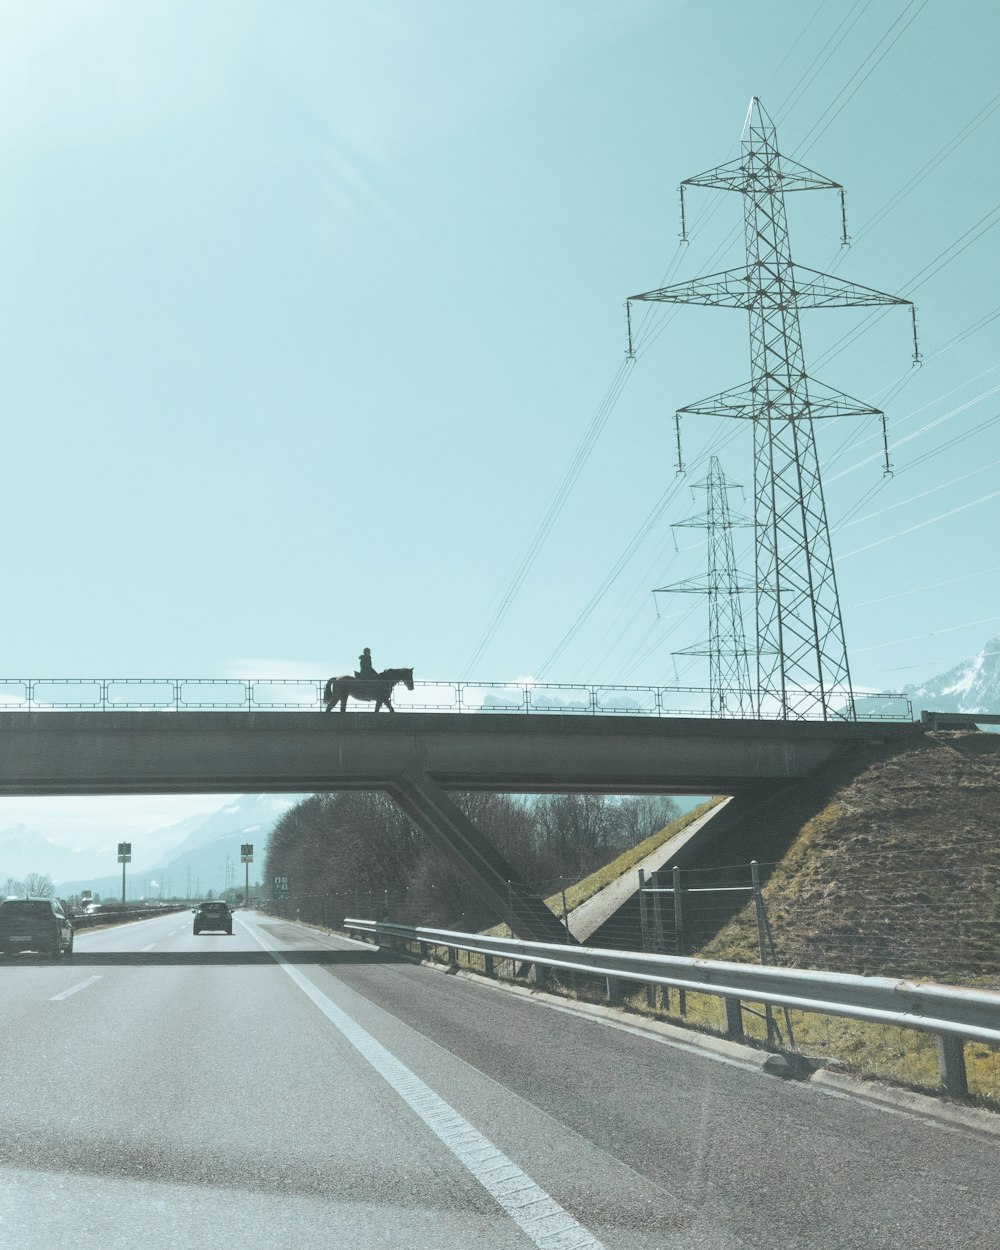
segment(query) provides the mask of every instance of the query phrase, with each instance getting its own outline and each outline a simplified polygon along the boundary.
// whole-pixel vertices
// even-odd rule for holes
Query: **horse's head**
[[[412,691],[414,688],[413,668],[409,668],[401,670],[402,678],[407,690]]]

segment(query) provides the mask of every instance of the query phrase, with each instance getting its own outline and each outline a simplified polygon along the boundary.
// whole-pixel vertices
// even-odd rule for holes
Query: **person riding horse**
[[[355,676],[363,680],[370,680],[376,678],[378,675],[372,664],[370,648],[366,647],[359,657],[359,670],[355,672]]]

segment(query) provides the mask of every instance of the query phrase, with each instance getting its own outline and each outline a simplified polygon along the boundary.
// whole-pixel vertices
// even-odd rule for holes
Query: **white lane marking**
[[[95,975],[58,994],[51,997],[48,1001],[61,1001],[71,996],[95,983],[102,978],[100,975]]]
[[[154,942],[142,948],[141,949],[140,953],[144,953],[152,949],[158,944]]]
[[[605,1250],[603,1243],[571,1216],[534,1181],[417,1076],[318,989],[274,947],[260,937],[256,930],[241,921],[248,932],[402,1099],[434,1133],[517,1224],[540,1250]]]

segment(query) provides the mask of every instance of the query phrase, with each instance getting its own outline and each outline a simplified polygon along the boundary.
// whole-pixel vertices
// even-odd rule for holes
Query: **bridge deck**
[[[104,712],[0,712],[0,793],[45,795],[138,793],[285,792],[389,788],[401,777],[427,775],[445,789],[467,790],[706,793],[737,794],[806,776],[851,744],[921,734],[919,724],[717,721],[698,719],[493,715],[457,716],[431,713],[163,712],[108,711]]]

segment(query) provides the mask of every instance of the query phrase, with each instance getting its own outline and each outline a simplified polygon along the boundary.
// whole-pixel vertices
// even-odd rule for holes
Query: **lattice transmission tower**
[[[673,524],[677,528],[698,528],[707,530],[707,575],[704,580],[692,579],[657,588],[654,593],[699,593],[707,595],[709,614],[709,633],[707,642],[676,651],[675,655],[708,656],[711,715],[721,717],[753,717],[756,713],[754,691],[749,672],[749,653],[746,643],[740,596],[753,587],[738,575],[732,530],[753,525],[750,519],[731,512],[728,497],[732,484],[727,481],[718,457],[711,456],[707,478],[694,486],[706,492],[705,513]]]
[[[694,186],[736,191],[743,195],[746,265],[630,297],[635,300],[741,308],[749,313],[751,382],[678,410],[678,452],[680,414],[692,413],[748,419],[753,427],[757,697],[757,716],[787,719],[855,719],[856,714],[813,425],[816,417],[880,416],[888,470],[888,453],[883,412],[806,376],[799,320],[799,309],[912,304],[907,300],[792,263],[784,198],[791,191],[834,189],[841,194],[842,243],[847,244],[842,186],[779,153],[774,126],[756,96],[751,102],[741,141],[741,157],[681,183],[681,238],[686,240],[684,189]],[[914,312],[914,361],[919,360]]]

